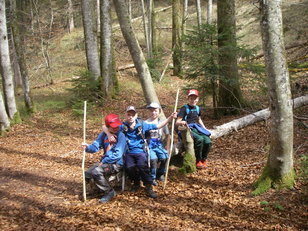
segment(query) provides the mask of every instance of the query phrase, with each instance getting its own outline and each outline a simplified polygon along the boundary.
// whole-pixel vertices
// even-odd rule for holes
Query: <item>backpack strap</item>
[[[188,114],[192,113],[191,112],[191,110],[188,105],[189,104],[185,104],[184,106],[186,111],[185,115],[183,119],[185,121],[187,121],[187,118]],[[196,107],[196,109],[198,116],[200,112],[200,108],[197,104]]]

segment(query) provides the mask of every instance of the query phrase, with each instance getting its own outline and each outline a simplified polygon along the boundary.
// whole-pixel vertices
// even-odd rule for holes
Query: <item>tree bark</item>
[[[24,40],[25,28],[24,24],[23,24],[19,22],[24,22],[23,9],[24,11],[25,6],[25,2],[23,1],[17,1],[15,0],[11,2],[11,9],[12,23],[11,23],[14,41],[14,44],[16,49],[17,59],[21,74],[22,78],[23,90],[25,103],[27,110],[31,113],[35,112],[35,108],[32,99],[30,89],[29,79],[25,56],[24,53],[24,48],[26,47],[24,44]]]
[[[270,100],[271,122],[271,128],[270,133],[271,141],[268,160],[261,176],[255,184],[256,188],[252,194],[258,195],[266,191],[271,187],[278,188],[290,188],[294,186],[295,174],[293,166],[293,115],[289,76],[285,51],[282,20],[281,5],[281,0],[273,0],[271,1],[260,1],[261,12],[262,16],[261,25],[263,51],[265,55],[266,70],[268,79],[268,85]]]
[[[2,95],[1,90],[0,93],[0,135],[2,135],[8,128],[9,130],[10,124],[10,122],[7,114],[6,111]]]
[[[158,98],[156,94],[154,86],[149,69],[142,51],[137,40],[132,27],[129,17],[126,4],[125,5],[125,0],[114,0],[115,7],[118,18],[123,36],[127,44],[138,74],[139,79],[141,83],[147,104],[154,102],[159,102]]]
[[[182,69],[182,38],[183,30],[182,32],[183,27],[182,22],[183,24],[183,18],[182,20],[183,14],[183,7],[181,1],[182,0],[173,0],[172,3],[172,31],[172,46],[174,50],[173,57],[173,67],[174,65],[173,71],[173,75],[181,75]]]
[[[103,80],[102,83],[102,89],[104,93],[104,94],[107,98],[111,98],[113,91],[114,84],[116,78],[115,73],[114,59],[112,47],[112,33],[111,12],[111,8],[110,1],[108,0],[101,0],[101,7],[100,5],[101,14],[100,12],[101,18],[101,68]]]
[[[212,10],[213,6],[212,4],[212,0],[208,0],[207,3],[207,22],[208,24],[212,24]]]
[[[195,0],[196,5],[197,19],[197,24],[199,29],[200,29],[202,22],[202,16],[201,5],[200,0]]]
[[[220,67],[221,67],[219,75],[219,98],[218,105],[221,109],[219,110],[221,115],[226,114],[235,114],[239,112],[234,108],[241,108],[242,99],[242,95],[240,87],[237,64],[236,38],[236,32],[235,9],[235,0],[218,0],[217,3],[217,13],[218,41],[218,45],[220,52],[218,60]]]
[[[94,29],[92,13],[91,2],[87,0],[83,0],[81,1],[82,5],[83,23],[84,27],[84,34],[86,50],[87,63],[88,69],[92,74],[94,78],[96,81],[101,74],[99,58],[97,42],[96,34],[93,29]]]
[[[68,0],[68,23],[69,33],[71,33],[74,29],[74,16],[73,11],[74,13],[73,7],[72,0]]]
[[[13,78],[13,73],[11,68],[11,64],[8,38],[6,20],[6,13],[5,0],[0,0],[0,56],[1,68],[0,68],[2,76],[3,84],[3,89],[7,113],[10,119],[14,119],[14,117],[18,116],[18,113],[16,104],[14,87]]]

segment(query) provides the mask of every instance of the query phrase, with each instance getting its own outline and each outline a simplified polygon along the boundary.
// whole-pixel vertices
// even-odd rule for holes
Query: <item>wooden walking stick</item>
[[[85,203],[86,200],[86,190],[85,173],[85,158],[86,152],[84,148],[82,162],[82,167],[83,183],[83,197]],[[84,101],[84,113],[83,130],[83,142],[86,143],[86,113],[87,105],[87,101]]]
[[[171,136],[171,143],[170,145],[169,154],[166,167],[166,171],[164,183],[163,188],[164,191],[165,189],[165,187],[167,183],[168,175],[169,166],[172,153],[173,145],[173,136],[175,123],[175,119],[173,117],[172,121]],[[175,105],[174,110],[175,113],[177,111],[177,107],[178,101],[179,91],[180,89],[177,90]]]

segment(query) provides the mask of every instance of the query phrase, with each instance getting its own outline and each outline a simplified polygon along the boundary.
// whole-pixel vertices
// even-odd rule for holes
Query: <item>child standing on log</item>
[[[188,91],[188,104],[184,105],[180,110],[177,117],[176,124],[178,126],[182,125],[186,126],[187,125],[190,129],[193,137],[194,143],[194,147],[196,159],[196,166],[199,170],[207,167],[207,159],[211,146],[211,140],[209,137],[211,134],[206,128],[201,118],[201,112],[200,108],[197,104],[199,100],[199,95],[198,90],[192,89]]]

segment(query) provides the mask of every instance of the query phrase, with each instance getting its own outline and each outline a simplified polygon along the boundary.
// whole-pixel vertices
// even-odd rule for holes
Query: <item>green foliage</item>
[[[183,165],[179,170],[179,172],[184,174],[196,172],[195,158],[192,156],[195,154],[185,153],[183,160]]]
[[[94,103],[99,104],[103,104],[103,91],[101,91],[100,86],[100,81],[98,80],[94,80],[93,75],[88,71],[84,71],[79,74],[79,78],[76,78],[72,80],[70,80],[72,83],[72,88],[68,89],[71,93],[72,95],[69,104],[72,107],[74,114],[78,116],[83,114],[83,109],[84,101],[87,101],[89,104]]]
[[[308,195],[308,154],[306,154],[302,156],[300,162],[300,171],[299,178],[300,176],[303,180],[304,184],[304,192],[307,197]]]
[[[273,210],[273,209],[277,211],[283,211],[285,210],[283,206],[280,204],[275,202],[261,201],[260,204],[262,208],[263,206],[264,211],[265,211],[269,212]]]

